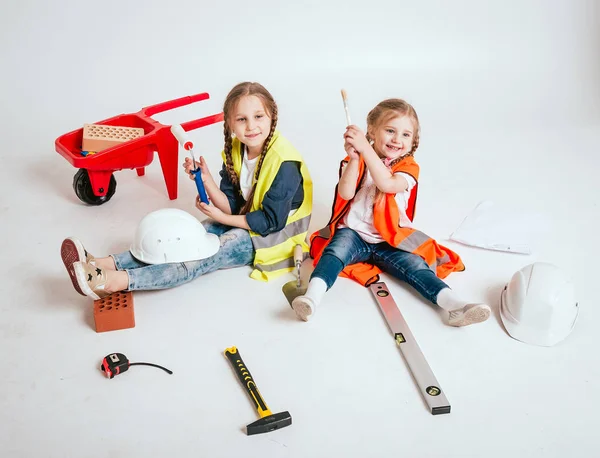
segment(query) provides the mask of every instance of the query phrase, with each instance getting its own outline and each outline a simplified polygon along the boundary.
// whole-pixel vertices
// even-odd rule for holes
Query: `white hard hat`
[[[176,263],[203,259],[212,256],[219,250],[220,244],[218,236],[207,232],[199,220],[190,214],[182,210],[170,208],[166,208],[149,213],[140,222],[137,228],[134,239],[130,249],[132,255],[137,259],[148,264]]]
[[[572,282],[559,268],[552,264],[541,262],[537,262],[526,266],[515,273],[502,292],[500,304],[500,316],[508,333],[514,338],[525,343],[542,346],[551,346],[565,339],[574,327],[579,311]]]

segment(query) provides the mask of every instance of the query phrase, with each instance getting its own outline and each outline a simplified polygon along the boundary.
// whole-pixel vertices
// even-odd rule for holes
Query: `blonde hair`
[[[392,161],[391,166],[408,156],[413,156],[419,146],[420,132],[420,123],[416,112],[412,105],[401,99],[395,99],[393,98],[384,100],[375,106],[369,113],[367,117],[367,132],[366,136],[369,141],[373,140],[369,133],[370,131],[375,130],[390,120],[398,117],[407,116],[412,120],[414,127],[412,148],[408,153]]]
[[[384,100],[375,106],[369,113],[367,117],[367,131],[366,138],[371,142],[373,140],[369,133],[377,129],[392,119],[398,117],[407,116],[412,120],[414,127],[412,148],[408,153],[393,160],[389,166],[390,168],[405,158],[414,155],[419,145],[420,135],[420,123],[416,112],[412,105],[401,99],[392,98]],[[383,199],[386,194],[377,187],[374,201],[374,205],[378,205]]]
[[[233,87],[230,91],[225,100],[223,108],[224,118],[224,151],[226,158],[226,170],[230,179],[237,191],[241,193],[239,178],[234,169],[232,155],[232,131],[230,124],[233,110],[241,98],[245,96],[256,96],[260,99],[267,114],[271,119],[271,129],[264,143],[255,171],[255,179],[257,180],[271,140],[276,128],[278,116],[278,109],[274,99],[267,89],[260,84],[255,82],[242,82]],[[244,206],[240,209],[239,214],[245,214],[250,210],[252,203],[257,183],[255,181]]]

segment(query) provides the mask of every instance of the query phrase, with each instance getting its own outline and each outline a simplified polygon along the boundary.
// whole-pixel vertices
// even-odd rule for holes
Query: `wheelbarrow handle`
[[[143,108],[141,111],[148,116],[152,116],[155,114],[170,110],[184,106],[193,103],[200,101],[209,99],[210,95],[206,92],[201,93],[189,96],[185,96],[177,99],[160,103]]]
[[[193,130],[213,124],[218,122],[222,122],[224,119],[224,115],[221,111],[221,113],[216,114],[183,123],[181,123],[182,128],[187,132]]]

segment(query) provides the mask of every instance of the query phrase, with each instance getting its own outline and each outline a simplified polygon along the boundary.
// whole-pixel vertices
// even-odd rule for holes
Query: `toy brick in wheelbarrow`
[[[91,124],[58,137],[55,142],[56,151],[75,167],[79,169],[74,177],[73,186],[76,195],[82,202],[92,205],[100,205],[111,199],[116,189],[116,182],[113,172],[125,169],[136,169],[138,177],[145,175],[145,169],[153,160],[155,151],[158,155],[169,198],[173,200],[177,198],[179,163],[178,159],[179,143],[171,131],[171,126],[162,124],[152,118],[153,115],[210,98],[208,93],[200,93],[146,107],[135,113],[123,114]],[[223,121],[223,112],[180,124],[185,132]],[[98,151],[91,151],[91,148],[105,148]],[[84,143],[89,149],[84,149]]]

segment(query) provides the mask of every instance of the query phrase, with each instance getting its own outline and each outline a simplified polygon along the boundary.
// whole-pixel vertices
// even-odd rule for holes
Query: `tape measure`
[[[130,366],[137,365],[144,365],[159,368],[172,375],[174,373],[167,368],[151,363],[139,362],[131,363],[125,355],[121,353],[112,353],[105,357],[102,362],[101,369],[106,375],[110,379],[128,370]]]

